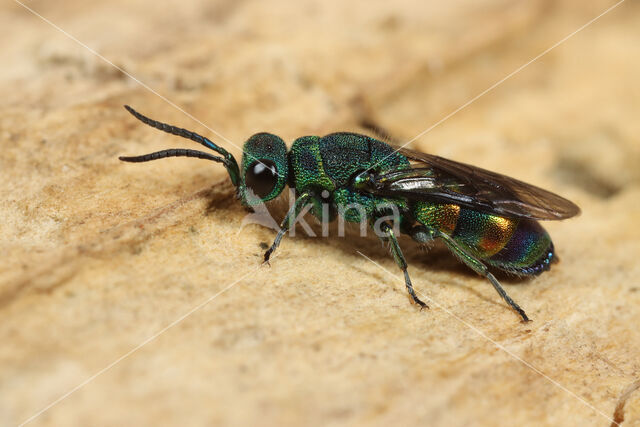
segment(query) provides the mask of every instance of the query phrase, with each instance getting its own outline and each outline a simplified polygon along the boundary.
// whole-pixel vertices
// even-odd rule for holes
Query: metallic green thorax
[[[310,193],[312,197],[312,212],[318,219],[322,217],[321,206],[323,202],[331,204],[330,219],[335,218],[336,213],[341,213],[347,222],[360,222],[362,211],[370,218],[378,205],[387,200],[355,191],[352,187],[352,181],[359,172],[370,169],[380,172],[409,167],[409,161],[402,155],[396,152],[388,145],[380,141],[361,135],[349,133],[334,133],[321,138],[316,136],[307,136],[295,140],[289,153],[289,162],[291,171],[290,184],[299,193]],[[403,205],[403,200],[393,200],[398,205]],[[360,211],[352,207],[360,206]]]

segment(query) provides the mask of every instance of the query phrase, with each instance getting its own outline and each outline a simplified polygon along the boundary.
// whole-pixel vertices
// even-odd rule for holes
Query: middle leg
[[[396,263],[403,271],[405,279],[405,283],[407,290],[414,302],[422,308],[428,308],[428,306],[417,297],[411,282],[407,269],[407,264],[401,250],[396,236],[390,224],[386,222],[381,222],[380,228],[383,235],[378,237],[384,242],[389,242],[391,253]]]

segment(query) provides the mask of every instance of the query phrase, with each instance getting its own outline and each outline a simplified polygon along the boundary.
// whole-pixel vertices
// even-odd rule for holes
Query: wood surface
[[[0,320],[0,425],[77,426],[154,425],[291,426],[295,425],[552,426],[640,426],[640,3],[627,0],[577,33],[572,34],[616,3],[612,1],[453,1],[181,1],[119,0],[98,2],[37,0],[24,3],[42,18],[12,0],[0,4]],[[402,239],[414,284],[431,308],[421,312],[407,297],[400,274],[386,249],[372,239],[286,237],[270,267],[261,267],[262,248],[276,236],[271,229],[247,222],[220,165],[192,159],[172,159],[139,165],[120,163],[117,156],[142,154],[171,147],[196,148],[193,143],[157,131],[138,122],[121,107],[126,103],[151,117],[202,133],[240,157],[243,140],[257,131],[270,131],[290,142],[297,137],[349,130],[372,134],[376,128],[403,143],[426,131],[410,147],[494,170],[557,192],[580,205],[584,213],[573,220],[546,223],[561,260],[550,272],[531,280],[502,279],[508,293],[526,309],[533,322],[522,324],[484,279],[469,272],[441,246],[425,251]]]

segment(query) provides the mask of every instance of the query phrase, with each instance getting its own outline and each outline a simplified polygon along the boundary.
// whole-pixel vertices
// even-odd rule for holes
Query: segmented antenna
[[[215,144],[207,138],[188,130],[154,120],[147,117],[138,112],[126,104],[125,109],[142,122],[150,126],[168,133],[192,140],[201,144],[223,155],[228,155],[228,152]]]
[[[170,157],[191,157],[210,160],[218,162],[224,163],[224,159],[220,157],[216,156],[200,151],[188,149],[169,149],[138,156],[120,156],[118,160],[129,162],[145,162]]]
[[[192,157],[210,160],[222,163],[226,168],[233,184],[237,187],[240,182],[239,168],[236,160],[230,153],[215,144],[209,139],[191,131],[154,120],[147,117],[141,114],[126,104],[125,109],[136,118],[145,124],[162,131],[194,141],[222,155],[223,157],[214,156],[200,151],[185,149],[173,149],[165,150],[145,155],[128,157],[119,157],[120,160],[130,162],[143,162],[170,157]]]

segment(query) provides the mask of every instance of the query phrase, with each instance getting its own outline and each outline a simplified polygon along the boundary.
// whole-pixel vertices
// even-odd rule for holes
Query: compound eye
[[[278,176],[275,164],[272,160],[262,159],[252,163],[247,170],[245,178],[245,184],[255,195],[261,199],[265,198],[272,192],[276,185],[278,180]]]

